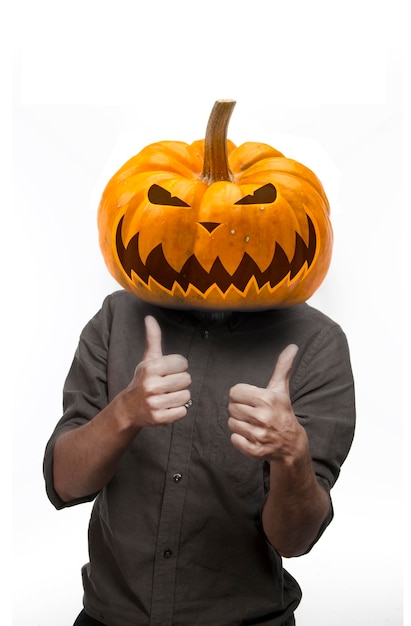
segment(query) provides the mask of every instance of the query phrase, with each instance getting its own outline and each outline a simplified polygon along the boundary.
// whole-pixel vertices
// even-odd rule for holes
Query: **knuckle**
[[[155,416],[155,412],[156,412],[161,408],[158,396],[154,395],[153,395],[146,397],[146,403],[148,410],[153,414],[153,418]]]
[[[169,362],[173,364],[175,368],[181,371],[186,371],[188,368],[188,363],[187,359],[183,356],[178,354],[174,354],[172,355],[168,355],[168,357],[164,357],[169,360]]]
[[[251,447],[253,456],[257,458],[264,458],[267,454],[267,449],[265,445],[261,442],[254,442]]]
[[[186,374],[183,381],[184,386],[187,387],[191,386],[192,381],[191,377],[187,372]]]
[[[182,366],[184,370],[187,370],[188,368],[188,362],[186,358],[180,355],[181,363]]]
[[[144,381],[144,382],[142,386],[144,395],[147,399],[148,402],[152,402],[155,398],[156,392],[157,394],[156,386],[153,381],[149,380]]]

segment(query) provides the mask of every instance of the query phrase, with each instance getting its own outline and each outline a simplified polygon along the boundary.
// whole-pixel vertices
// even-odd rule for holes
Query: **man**
[[[48,495],[57,509],[95,499],[89,530],[90,562],[83,567],[84,608],[75,623],[114,626],[149,625],[201,625],[232,626],[240,624],[291,625],[302,594],[297,583],[283,568],[282,558],[308,553],[333,517],[330,493],[352,442],[354,426],[354,392],[348,349],[344,333],[336,323],[307,304],[256,312],[208,313],[161,308],[142,301],[124,290],[108,296],[98,314],[85,326],[64,390],[64,413],[47,446],[44,466]]]
[[[57,509],[95,499],[89,527],[90,562],[83,567],[84,607],[75,625],[137,626],[225,626],[252,625],[291,626],[302,594],[296,581],[283,569],[282,558],[308,553],[333,517],[330,493],[351,445],[354,427],[354,388],[346,337],[337,324],[304,302],[320,284],[329,266],[332,244],[329,204],[320,182],[311,171],[265,144],[245,143],[237,149],[226,141],[227,124],[235,101],[221,99],[213,106],[203,143],[159,142],[145,148],[122,167],[105,188],[99,209],[100,244],[108,269],[125,289],[110,295],[84,330],[64,388],[64,413],[47,445],[44,466],[48,495]]]

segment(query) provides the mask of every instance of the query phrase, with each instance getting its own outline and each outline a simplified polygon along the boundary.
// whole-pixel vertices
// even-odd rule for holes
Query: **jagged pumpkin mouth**
[[[266,270],[261,271],[257,264],[249,254],[245,253],[234,274],[229,274],[218,256],[209,271],[203,268],[195,255],[191,255],[184,264],[180,271],[175,270],[166,259],[161,242],[152,250],[143,264],[139,251],[139,233],[133,236],[126,246],[123,242],[121,233],[124,216],[120,219],[116,234],[116,245],[119,260],[124,271],[131,280],[133,271],[147,286],[151,277],[166,290],[172,292],[176,282],[185,293],[191,285],[204,295],[213,286],[217,286],[224,295],[232,285],[240,292],[244,292],[251,279],[255,280],[260,290],[267,283],[273,289],[287,277],[291,280],[299,273],[306,263],[307,270],[311,265],[315,256],[317,241],[314,224],[307,214],[309,236],[307,245],[299,234],[295,231],[295,246],[293,258],[290,262],[280,243],[276,242],[272,260]]]

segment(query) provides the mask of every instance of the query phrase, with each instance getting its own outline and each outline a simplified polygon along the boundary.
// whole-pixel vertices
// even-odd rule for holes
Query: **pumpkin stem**
[[[233,181],[234,178],[228,164],[226,139],[228,124],[234,107],[236,103],[234,100],[218,100],[215,103],[210,115],[206,131],[204,151],[204,161],[203,170],[200,178],[208,184],[220,181]]]

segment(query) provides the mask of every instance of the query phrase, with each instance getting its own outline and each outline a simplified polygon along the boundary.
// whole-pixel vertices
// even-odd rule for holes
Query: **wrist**
[[[307,434],[305,430],[296,419],[293,427],[282,432],[282,444],[271,457],[266,459],[271,463],[283,465],[290,469],[295,468],[297,469],[311,462],[309,447],[309,442]]]
[[[115,397],[106,408],[105,411],[118,435],[125,437],[127,440],[132,439],[137,435],[141,428],[136,422],[135,417],[135,413],[130,406],[127,390],[124,390]]]

